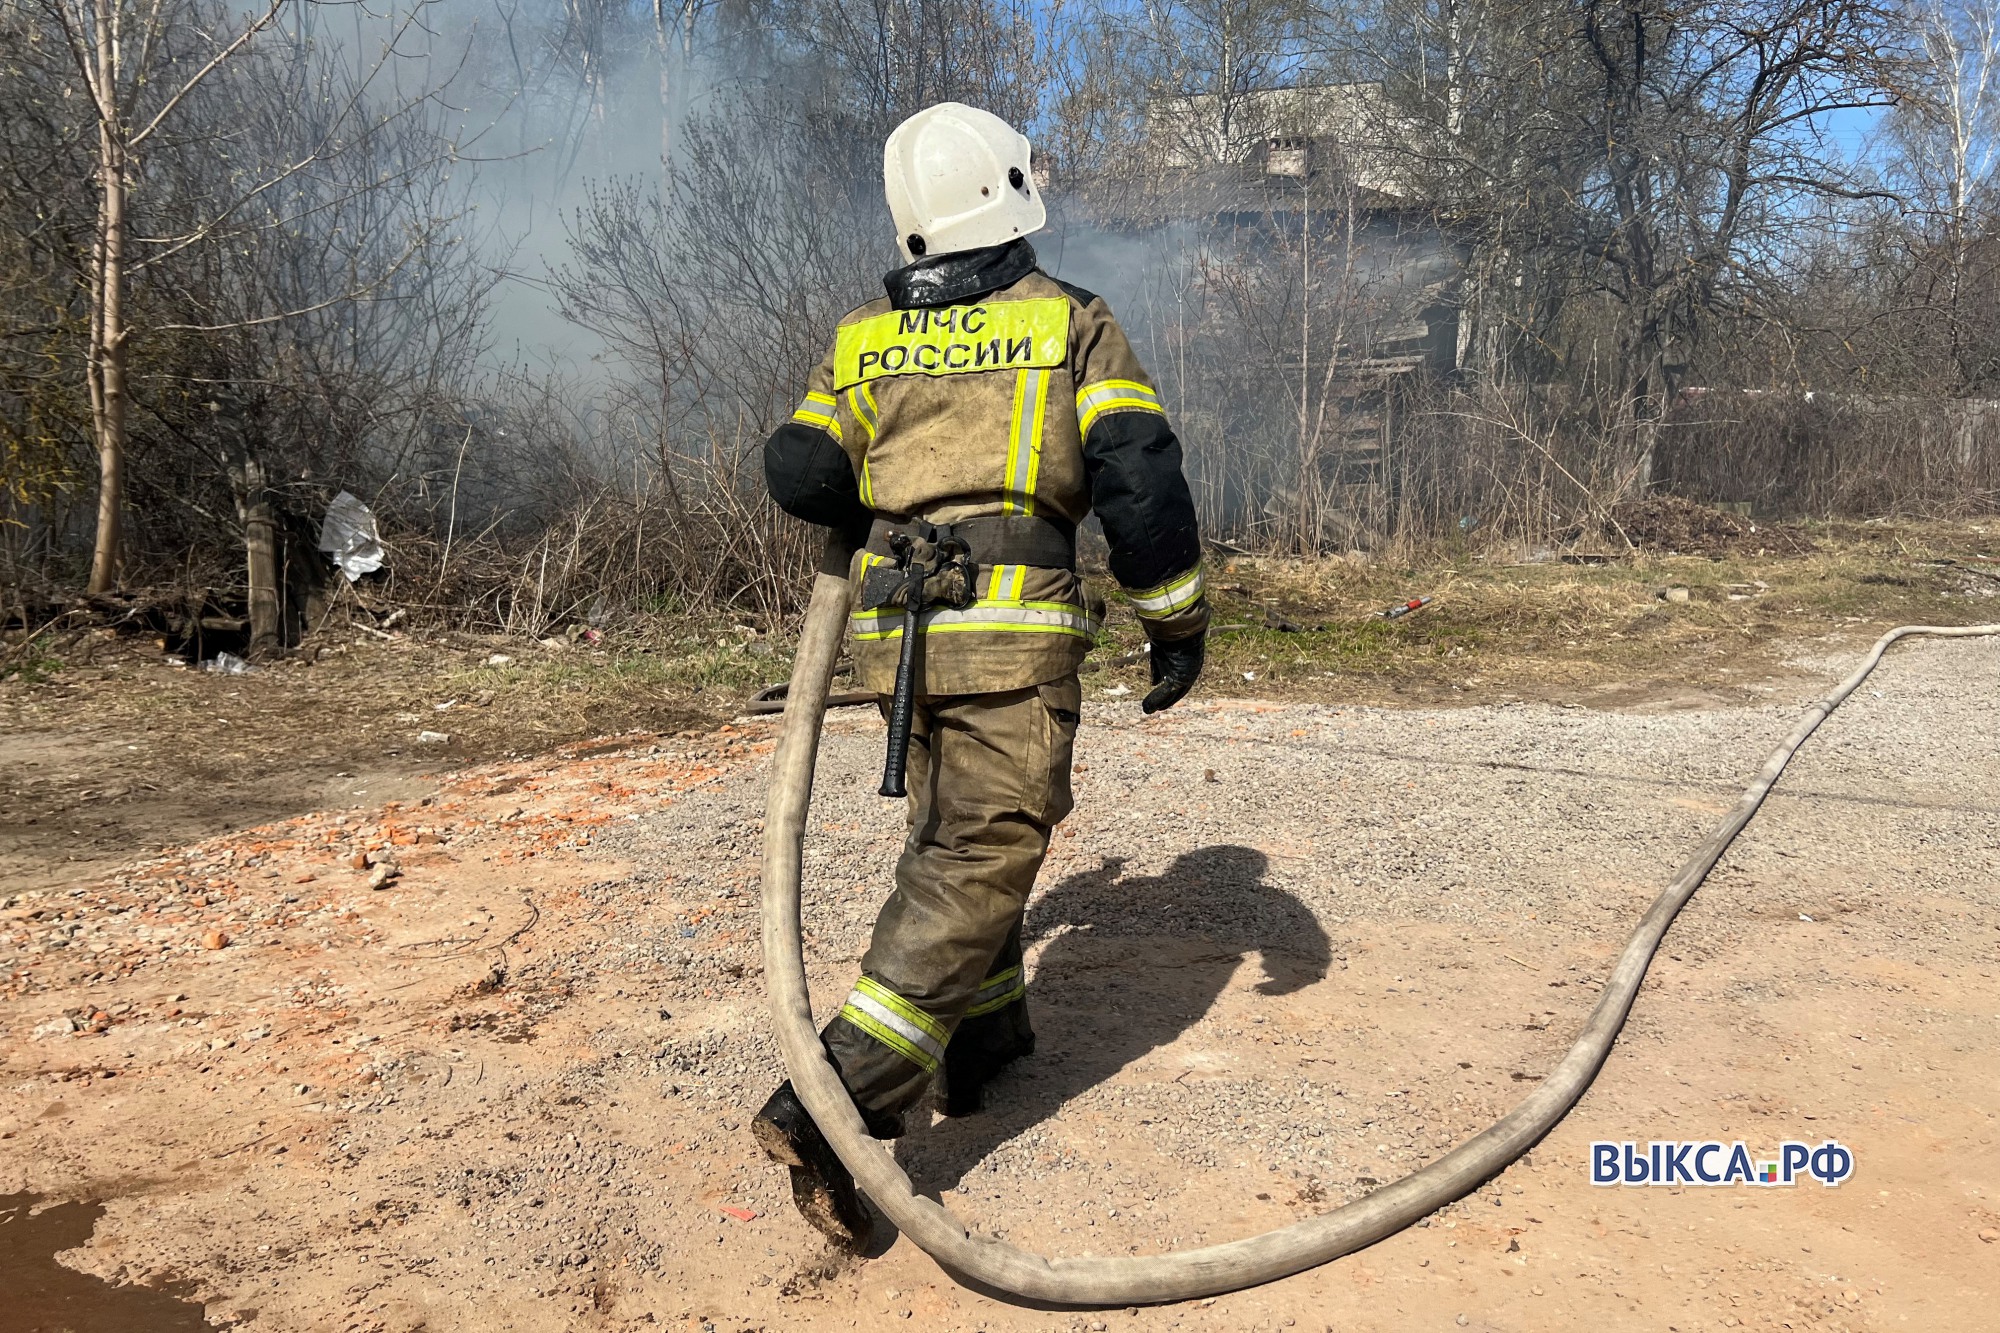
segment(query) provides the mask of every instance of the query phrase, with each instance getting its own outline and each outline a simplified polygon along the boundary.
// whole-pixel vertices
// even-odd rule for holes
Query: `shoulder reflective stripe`
[[[1109,412],[1138,410],[1164,415],[1156,393],[1151,388],[1133,381],[1107,380],[1093,383],[1078,391],[1077,400],[1080,435],[1087,437],[1090,427],[1099,416]]]
[[[889,312],[840,327],[836,332],[835,385],[837,389],[897,374],[941,375],[1062,366],[1067,362],[1070,307],[1067,298],[1058,297]]]
[[[1027,995],[1021,967],[1017,965],[986,979],[975,994],[972,1004],[965,1017],[975,1017],[1001,1009]]]
[[[908,1000],[865,976],[858,979],[839,1015],[929,1071],[935,1071],[942,1059],[950,1035],[943,1025]]]
[[[1156,588],[1129,594],[1130,600],[1139,616],[1149,618],[1162,618],[1191,606],[1205,592],[1205,581],[1201,565],[1197,564],[1194,568]]]
[[[1009,438],[1009,450],[1003,488],[1002,513],[1031,515],[1035,512],[1034,495],[1040,466],[1050,372],[1042,369],[1023,370],[1017,376]]]

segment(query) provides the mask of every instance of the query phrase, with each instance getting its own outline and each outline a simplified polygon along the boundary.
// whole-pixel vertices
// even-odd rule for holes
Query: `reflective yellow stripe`
[[[929,1072],[935,1072],[942,1060],[949,1033],[940,1023],[910,1001],[864,975],[858,979],[839,1016]]]
[[[1017,376],[1009,437],[1010,443],[1003,489],[1002,512],[1008,514],[1032,515],[1035,511],[1034,494],[1040,466],[1050,375],[1048,370],[1024,370]]]
[[[1090,427],[1099,416],[1109,412],[1137,410],[1164,415],[1157,394],[1149,387],[1138,382],[1121,380],[1106,380],[1093,383],[1079,390],[1076,397],[1080,435],[1087,437]]]
[[[1053,600],[1000,599],[988,597],[975,601],[971,607],[963,609],[945,608],[933,608],[923,613],[925,617],[967,617],[980,612],[1008,612],[1025,610],[1073,613],[1083,612],[1084,608],[1078,604]],[[869,610],[854,612],[850,618],[857,621],[873,617],[901,620],[904,611],[900,607],[886,606]],[[887,564],[887,557],[868,555],[867,559]]]
[[[1141,382],[1127,380],[1107,379],[1093,382],[1078,388],[1077,398],[1080,409],[1099,399],[1114,397],[1130,397],[1159,404],[1156,390]]]
[[[999,621],[938,624],[927,621],[919,627],[924,635],[968,632],[1060,634],[1083,639],[1095,639],[1096,623],[1078,616],[1067,624],[1025,624]],[[886,631],[857,633],[856,641],[873,642],[899,638],[902,632],[900,624]]]
[[[1027,465],[1024,490],[1029,499],[1023,511],[1026,515],[1035,513],[1033,498],[1037,490],[1044,437],[1050,372],[1042,369],[1025,373],[1031,380],[1030,392],[1032,400],[1031,422],[1026,461]]]
[[[1194,568],[1158,587],[1128,594],[1137,614],[1143,618],[1153,619],[1164,618],[1193,605],[1205,592],[1205,581],[1202,568],[1198,563]]]
[[[835,414],[835,400],[832,395],[818,392],[809,392],[805,399],[793,413],[791,420],[825,431],[840,443],[843,433]]]
[[[876,434],[879,417],[879,412],[870,386],[861,385],[848,390],[847,395],[850,409],[863,429],[867,439],[872,441]]]
[[[1065,297],[893,311],[840,327],[836,332],[835,385],[836,389],[897,374],[943,375],[1062,366],[1067,360],[1070,305]]]
[[[1082,606],[1060,602],[983,600],[963,610],[945,608],[925,612],[919,622],[920,633],[993,632],[1058,634],[1094,640],[1098,626]],[[849,624],[856,641],[866,642],[897,638],[902,632],[904,613],[900,608],[884,608],[852,614]]]
[[[1024,373],[1016,376],[1009,430],[1009,446],[1003,483],[1002,511],[1007,515],[1025,512],[1016,498],[1020,490],[1022,439],[1028,383],[1027,375]]]
[[[991,567],[991,575],[986,602],[1018,602],[1021,597],[1027,566],[1018,564],[998,564]]]
[[[863,447],[860,461],[858,483],[859,499],[864,506],[873,509],[874,499],[869,463],[869,447],[876,437],[879,423],[879,410],[870,385],[863,384],[849,390],[847,395],[850,409],[864,433]]]
[[[850,1001],[841,1011],[839,1016],[908,1060],[929,1072],[935,1072],[942,1061],[910,1041],[904,1034],[892,1025],[881,1021]]]
[[[1026,989],[1021,967],[1017,965],[988,978],[976,992],[972,1006],[967,1011],[966,1017],[975,1017],[1002,1009],[1017,1000],[1025,997]]]

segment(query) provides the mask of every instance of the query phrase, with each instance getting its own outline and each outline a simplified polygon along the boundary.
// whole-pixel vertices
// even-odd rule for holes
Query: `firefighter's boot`
[[[996,1012],[969,1017],[960,1024],[945,1052],[940,1110],[947,1118],[973,1115],[984,1109],[984,1086],[1011,1062],[1034,1053],[1035,1039],[1027,1018],[1025,999],[1017,999]]]
[[[873,1224],[851,1176],[805,1108],[789,1080],[780,1085],[754,1119],[751,1130],[767,1156],[789,1168],[794,1204],[805,1220],[836,1243],[855,1251],[865,1246]]]

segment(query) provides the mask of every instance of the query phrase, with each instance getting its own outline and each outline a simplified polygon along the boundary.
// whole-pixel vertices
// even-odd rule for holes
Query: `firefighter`
[[[888,698],[895,684],[905,609],[863,596],[870,572],[944,546],[962,553],[957,595],[920,614],[909,752],[906,844],[851,995],[821,1034],[824,1048],[873,1135],[893,1139],[935,1078],[947,1116],[980,1110],[983,1085],[1005,1065],[1033,1050],[1021,940],[1022,914],[1055,826],[1071,811],[1071,748],[1080,710],[1079,668],[1098,631],[1104,607],[1076,572],[1076,528],[1094,509],[1110,546],[1109,564],[1147,633],[1153,686],[1141,704],[1148,715],[1174,705],[1197,682],[1208,621],[1197,522],[1177,443],[1154,386],[1102,298],[1042,272],[1027,238],[1046,221],[1026,138],[989,111],[943,102],[904,120],[884,146],[885,191],[906,265],[885,276],[886,295],[844,316],[796,411],[765,445],[767,485],[786,512],[846,534],[856,595],[849,626],[859,687]],[[853,1182],[786,1082],[752,1122],[762,1148],[790,1168],[795,1202],[807,1220],[839,1243],[861,1246],[871,1225]]]

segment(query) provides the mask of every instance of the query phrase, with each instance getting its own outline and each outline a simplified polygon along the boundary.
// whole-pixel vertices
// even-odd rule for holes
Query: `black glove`
[[[1205,653],[1205,634],[1196,634],[1181,639],[1151,643],[1149,649],[1151,676],[1154,687],[1142,701],[1143,713],[1150,714],[1170,708],[1191,690],[1201,674]]]

